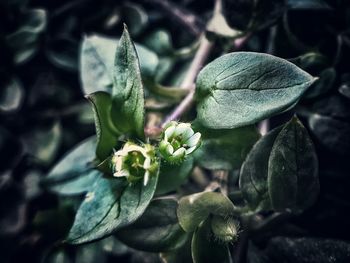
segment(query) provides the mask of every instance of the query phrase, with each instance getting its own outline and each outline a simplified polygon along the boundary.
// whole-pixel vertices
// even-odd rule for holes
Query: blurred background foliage
[[[83,95],[89,92],[87,85],[82,85],[80,75],[81,44],[84,38],[95,36],[119,38],[123,21],[127,24],[133,40],[149,52],[145,61],[150,61],[150,56],[156,60],[152,81],[169,86],[179,86],[197,46],[197,40],[211,15],[213,8],[213,1],[185,0],[178,1],[146,0],[132,1],[98,0],[47,1],[39,0],[2,0],[0,4],[0,238],[1,262],[160,262],[158,255],[135,250],[124,245],[113,236],[92,244],[75,247],[56,246],[68,231],[81,196],[65,198],[48,191],[42,185],[43,179],[59,159],[74,146],[95,133],[92,109]],[[350,5],[348,0],[304,0],[272,1],[224,0],[223,10],[229,26],[248,33],[247,41],[239,49],[244,50],[268,53],[288,59],[319,79],[309,90],[297,107],[296,111],[308,128],[315,143],[320,161],[321,196],[315,206],[289,224],[256,239],[248,254],[248,262],[304,262],[304,255],[323,249],[335,255],[350,255],[350,239],[349,220],[350,196],[349,191],[350,119]],[[171,94],[168,101],[158,101],[159,89],[152,93],[155,83],[150,83],[146,104],[153,114],[148,123],[157,123],[165,111],[177,104],[184,94]],[[217,37],[213,58],[232,50],[233,44],[229,38]],[[270,129],[290,117],[291,113],[270,119]],[[321,253],[318,262],[330,262]],[[191,119],[195,114],[191,112],[184,118]],[[163,255],[170,263],[172,255]]]

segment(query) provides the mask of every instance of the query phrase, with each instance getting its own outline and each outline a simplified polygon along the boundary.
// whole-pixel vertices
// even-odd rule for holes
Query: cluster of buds
[[[197,149],[200,145],[201,134],[198,132],[195,133],[191,127],[191,124],[187,123],[179,123],[172,121],[165,126],[164,131],[162,135],[162,139],[159,145],[159,151],[164,159],[172,163],[180,163],[185,160],[186,155],[190,154]]]
[[[158,167],[158,163],[155,152],[155,148],[149,144],[145,144],[141,146],[131,142],[127,142],[121,150],[115,152],[112,160],[112,164],[114,168],[114,177],[125,177],[129,183],[134,183],[142,179],[145,186],[148,182],[151,175],[157,171]]]
[[[130,141],[125,143],[122,149],[115,152],[112,158],[111,163],[113,170],[113,176],[118,177],[125,177],[129,183],[135,183],[143,179],[144,186],[148,183],[150,176],[157,172],[159,166],[159,162],[156,153],[156,148],[149,144],[138,145]],[[197,149],[200,145],[201,134],[199,132],[195,133],[189,123],[178,123],[173,121],[166,125],[162,134],[162,139],[159,144],[159,151],[163,158],[171,163],[180,163],[184,161],[185,157]]]

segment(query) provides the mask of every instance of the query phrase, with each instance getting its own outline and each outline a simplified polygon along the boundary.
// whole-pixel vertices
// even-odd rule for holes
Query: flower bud
[[[163,138],[159,145],[159,150],[164,159],[172,163],[179,163],[183,161],[187,155],[191,154],[194,151],[200,146],[200,141],[201,135],[199,132],[195,133],[191,127],[191,124],[187,123],[178,123],[173,121],[165,126],[163,134]]]
[[[230,218],[225,218],[221,216],[214,216],[211,221],[211,226],[214,236],[219,240],[223,242],[232,242],[237,241],[238,237],[238,226],[237,222],[233,219],[229,217]]]
[[[147,185],[150,176],[156,172],[158,168],[158,163],[156,159],[155,150],[153,146],[149,144],[145,144],[142,146],[136,144],[132,142],[127,142],[121,150],[115,152],[112,160],[112,164],[114,168],[114,177],[126,177],[129,183],[134,183],[138,181],[143,179],[144,185]]]

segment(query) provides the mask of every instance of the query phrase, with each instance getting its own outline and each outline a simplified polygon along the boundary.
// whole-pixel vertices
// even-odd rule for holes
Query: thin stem
[[[207,40],[205,36],[202,36],[200,43],[200,45],[194,58],[191,64],[187,74],[181,84],[182,89],[183,88],[190,89],[194,89],[194,85],[197,75],[208,57],[211,50],[212,50],[213,44],[213,43],[208,40]]]
[[[189,89],[191,91],[187,95],[175,109],[165,119],[162,124],[162,126],[171,121],[179,119],[181,115],[187,111],[191,106],[193,102],[193,99],[195,91],[195,80],[200,70],[207,59],[213,47],[213,43],[208,40],[203,36],[201,40],[200,45],[192,62],[186,76],[181,84],[181,87]]]

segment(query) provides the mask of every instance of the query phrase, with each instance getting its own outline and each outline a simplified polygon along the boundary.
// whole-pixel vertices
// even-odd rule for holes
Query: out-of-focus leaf
[[[194,154],[195,160],[202,167],[213,170],[218,169],[230,170],[239,168],[246,155],[254,144],[259,139],[260,135],[255,126],[248,126],[230,130],[224,130],[198,129],[202,135],[202,144]]]
[[[116,124],[119,130],[124,133],[130,133],[137,136],[142,140],[144,137],[144,124],[145,120],[144,99],[144,92],[138,57],[135,47],[131,39],[126,26],[124,26],[124,31],[117,48],[115,58],[113,80],[114,78],[112,94],[112,106],[111,111],[113,120]]]
[[[0,95],[0,111],[7,112],[11,112],[16,111],[21,107],[24,97],[24,90],[19,80],[13,77],[10,81],[3,86]]]
[[[160,168],[158,185],[157,186],[156,195],[160,195],[176,190],[181,184],[185,183],[193,168],[193,162],[194,162],[192,157],[188,157],[184,162],[179,165],[174,165],[167,162],[162,161]]]
[[[350,255],[350,247],[349,243],[343,241],[330,239],[308,238],[298,238],[276,237],[270,240],[265,251],[267,257],[276,262],[295,263],[293,262],[304,263],[331,263],[335,262],[344,263],[348,262]]]
[[[321,0],[288,0],[287,3],[289,9],[298,10],[308,10],[312,9],[315,10],[319,10],[330,9],[330,7],[325,1]]]
[[[38,161],[46,165],[50,164],[56,156],[57,153],[61,144],[62,136],[62,130],[61,125],[59,121],[52,124],[52,126],[47,128],[45,127],[39,127],[35,129],[24,135],[23,140],[25,147],[25,151],[33,157]]]
[[[272,24],[282,15],[285,10],[285,1],[281,0],[247,0],[243,1],[231,0],[223,0],[223,13],[226,18],[229,25],[233,28],[238,29],[243,31],[256,30],[264,28]]]
[[[345,83],[347,84],[342,84],[339,88],[338,90],[340,94],[341,94],[345,97],[349,99],[350,99],[350,83]]]
[[[94,187],[87,194],[76,215],[74,223],[67,238],[66,242],[73,244],[81,244],[97,240],[108,236],[122,227],[129,225],[135,221],[144,213],[152,198],[156,189],[158,174],[150,177],[148,183],[145,187],[142,181],[134,184],[127,184],[126,180],[122,179],[107,179],[100,177],[95,183]]]
[[[234,214],[234,206],[232,202],[224,195],[220,193],[212,192],[202,192],[183,197],[180,199],[177,214],[181,227],[187,232],[193,232],[198,226],[202,222],[207,219],[208,215],[216,215],[220,216],[227,217]]]
[[[280,58],[265,54],[250,52],[236,52],[228,54],[222,56],[210,63],[201,70],[196,81],[196,92],[198,119],[202,125],[215,129],[230,129],[248,125],[282,112],[288,109],[297,103],[300,97],[315,80],[313,77],[293,64]]]
[[[85,193],[91,189],[94,183],[103,174],[93,169],[92,164],[95,157],[96,139],[95,137],[91,137],[76,146],[69,152],[55,165],[42,182],[49,190],[61,195],[79,195]]]
[[[239,181],[239,186],[241,191],[244,198],[252,209],[262,210],[269,209],[271,205],[268,190],[267,180],[268,176],[268,162],[272,148],[276,138],[282,128],[282,126],[271,131],[264,136],[256,143],[247,156],[241,168],[240,176]]]
[[[111,93],[113,84],[113,74],[115,54],[119,39],[105,37],[97,35],[92,35],[84,38],[80,53],[80,74],[83,91],[86,95],[98,91],[105,91]],[[148,49],[136,43],[136,48],[140,62],[140,65],[142,76],[154,76],[159,62],[157,55]]]
[[[121,11],[123,15],[123,22],[127,24],[128,25],[130,34],[134,37],[140,34],[144,30],[148,23],[148,15],[141,5],[136,4],[129,2],[123,6]]]
[[[1,158],[0,167],[0,172],[3,172],[7,170],[12,168],[19,160],[22,155],[23,151],[23,146],[19,140],[8,130],[1,126],[0,127],[0,154]]]
[[[170,35],[169,32],[163,29],[159,29],[152,32],[146,36],[142,43],[148,48],[155,52],[159,55],[161,56],[165,55],[169,55],[174,51],[173,49],[172,40]]]
[[[326,94],[332,88],[336,78],[336,72],[334,68],[329,68],[322,71],[319,76],[319,79],[315,81],[315,83],[308,89],[303,98],[310,99],[312,99],[324,94]]]
[[[173,199],[158,199],[151,202],[142,216],[131,225],[117,232],[117,238],[129,246],[139,250],[154,252],[164,252],[176,249],[182,246],[186,242],[187,236],[178,223],[176,213],[177,205],[177,201]]]
[[[47,50],[46,49],[46,54],[49,60],[57,67],[71,71],[77,71],[78,67],[78,44],[75,40],[70,37],[63,37],[56,39],[52,40]]]
[[[10,48],[14,49],[14,60],[16,64],[20,64],[24,63],[33,56],[38,49],[36,43],[41,33],[45,30],[47,22],[47,12],[43,9],[28,9],[23,15],[23,20],[21,26],[14,32],[6,37],[6,41]]]

